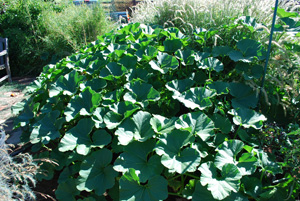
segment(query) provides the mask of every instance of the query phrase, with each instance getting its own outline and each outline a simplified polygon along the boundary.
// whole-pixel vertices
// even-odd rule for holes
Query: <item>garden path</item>
[[[4,130],[7,135],[7,139],[6,143],[11,144],[18,144],[20,141],[21,130],[19,129],[13,129],[13,123],[14,117],[11,112],[11,107],[15,104],[25,99],[26,95],[24,94],[24,90],[26,86],[30,84],[35,78],[29,77],[16,77],[11,79],[13,79],[13,83],[8,83],[1,86],[0,87],[0,126],[2,126]]]

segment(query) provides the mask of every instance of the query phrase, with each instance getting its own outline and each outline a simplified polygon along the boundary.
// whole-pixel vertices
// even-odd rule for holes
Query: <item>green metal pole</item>
[[[262,91],[264,87],[264,84],[267,71],[267,68],[269,60],[271,48],[272,40],[273,35],[274,31],[275,24],[277,12],[278,6],[278,0],[276,0],[275,5],[273,17],[271,31],[269,40],[268,49],[266,57],[266,62],[265,64],[263,77],[262,79],[260,91],[258,101],[260,100]]]

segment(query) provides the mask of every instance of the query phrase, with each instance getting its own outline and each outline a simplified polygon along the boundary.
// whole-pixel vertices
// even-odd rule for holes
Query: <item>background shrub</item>
[[[59,1],[59,3],[55,1],[31,0],[14,0],[8,1],[4,0],[0,0],[1,9],[0,22],[0,33],[1,37],[8,37],[10,50],[10,62],[13,75],[19,75],[39,73],[44,65],[50,63],[54,63],[60,59],[78,50],[89,42],[96,40],[97,35],[101,34],[110,29],[112,25],[106,18],[105,14],[100,4],[95,5],[91,8],[86,6],[74,6],[71,1]]]

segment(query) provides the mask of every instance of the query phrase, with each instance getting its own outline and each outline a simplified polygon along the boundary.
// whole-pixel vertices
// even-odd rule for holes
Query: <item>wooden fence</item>
[[[0,38],[0,70],[6,70],[6,74],[4,77],[0,78],[0,83],[5,80],[8,79],[9,83],[10,82],[12,81],[11,76],[10,68],[9,64],[8,49],[8,39],[6,38]]]

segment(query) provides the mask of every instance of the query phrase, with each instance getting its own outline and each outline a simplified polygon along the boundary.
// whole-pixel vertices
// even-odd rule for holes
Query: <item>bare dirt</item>
[[[12,83],[1,83],[0,88],[0,124],[4,129],[9,138],[6,143],[13,144],[17,144],[20,133],[20,131],[18,130],[13,130],[13,121],[14,117],[11,112],[11,107],[17,103],[20,102],[26,98],[25,92],[24,89],[36,78],[30,77],[14,77]]]

